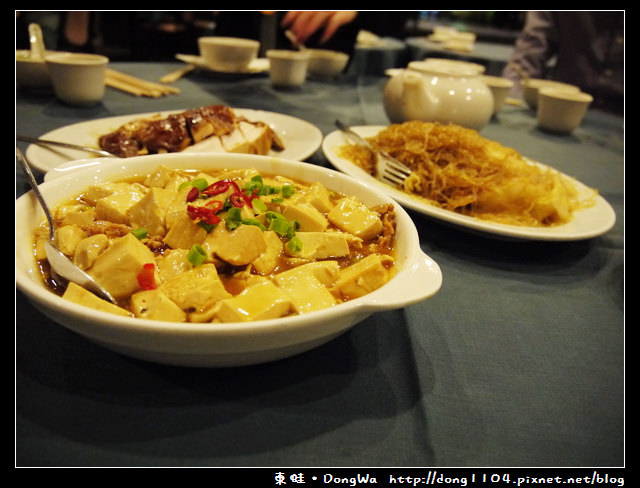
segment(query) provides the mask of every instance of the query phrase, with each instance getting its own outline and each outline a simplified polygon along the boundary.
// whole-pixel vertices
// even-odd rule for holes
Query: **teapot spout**
[[[404,80],[403,103],[405,116],[405,120],[428,120],[432,118],[438,104],[438,99],[436,94],[427,86],[428,80],[420,74],[409,71],[405,72]]]
[[[393,123],[400,123],[410,120],[426,120],[433,114],[434,108],[437,104],[437,99],[425,85],[425,79],[421,74],[413,72],[409,70],[405,70],[392,76],[385,86],[384,93],[385,110],[389,120]]]

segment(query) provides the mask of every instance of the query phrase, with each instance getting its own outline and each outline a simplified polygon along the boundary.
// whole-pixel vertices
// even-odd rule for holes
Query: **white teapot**
[[[406,69],[394,70],[389,73],[390,77],[384,88],[384,107],[389,120],[393,123],[415,120],[445,123],[449,122],[478,130],[485,126],[492,117],[494,104],[491,91],[481,78],[484,67],[470,63],[434,59],[430,60],[410,62]]]

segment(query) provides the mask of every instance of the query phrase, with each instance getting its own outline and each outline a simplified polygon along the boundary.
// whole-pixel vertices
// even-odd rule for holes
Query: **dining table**
[[[474,63],[482,65],[485,69],[484,74],[492,76],[501,76],[504,69],[513,53],[515,44],[513,42],[507,43],[485,40],[474,41],[468,49],[451,49],[446,47],[443,43],[435,42],[426,37],[412,37],[405,40],[408,52],[408,59],[417,60],[434,57],[435,58],[441,58],[452,59]]]
[[[551,476],[558,470],[569,470],[568,475],[623,476],[625,465],[625,325],[624,116],[591,108],[578,128],[563,136],[538,129],[535,113],[523,103],[506,104],[479,133],[560,171],[597,190],[615,212],[615,223],[604,233],[589,238],[551,240],[503,236],[470,228],[407,208],[418,231],[421,249],[440,266],[444,282],[435,297],[399,309],[377,312],[329,342],[307,352],[261,364],[220,368],[172,366],[133,358],[105,349],[44,316],[18,288],[15,297],[15,467],[85,467],[260,468],[267,471],[264,486],[303,484],[348,484],[351,478],[338,478],[340,470],[390,469],[394,474],[377,482],[395,483],[405,472],[417,477],[450,476],[451,486],[471,486],[473,470],[490,469],[484,482],[500,481],[510,469],[539,470],[525,476]],[[331,80],[309,78],[301,87],[285,89],[272,86],[267,72],[223,73],[196,68],[171,84],[178,90],[160,97],[137,96],[108,86],[102,102],[81,108],[63,104],[53,94],[16,92],[15,133],[38,137],[65,126],[108,117],[186,109],[216,104],[285,114],[315,125],[325,136],[336,130],[336,119],[353,126],[389,125],[383,102],[385,75],[349,71]],[[154,82],[184,65],[178,61],[142,62],[110,62],[112,69]],[[333,169],[320,145],[304,161]],[[16,164],[16,199],[31,188]],[[44,171],[35,170],[36,179],[43,181]],[[24,151],[30,144],[15,143]]]

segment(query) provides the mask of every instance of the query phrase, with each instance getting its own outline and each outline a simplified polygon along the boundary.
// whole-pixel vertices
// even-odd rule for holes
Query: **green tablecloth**
[[[360,466],[375,467],[536,466],[605,467],[624,466],[624,120],[593,110],[572,136],[552,136],[539,131],[529,109],[508,106],[482,133],[597,188],[617,212],[617,225],[604,236],[577,242],[508,241],[474,234],[412,212],[424,250],[439,263],[445,277],[442,289],[433,299],[396,311],[375,314],[349,332],[322,347],[296,357],[265,365],[219,370],[174,368],[135,360],[104,350],[45,318],[18,292],[16,296],[16,465],[21,466]],[[196,107],[215,103],[284,113],[307,120],[329,134],[337,117],[351,125],[387,123],[382,104],[383,77],[349,76],[331,83],[309,81],[299,90],[275,91],[264,74],[242,78],[216,77],[211,73],[195,72],[176,83],[182,93],[157,99],[136,97],[108,88],[103,104],[85,109],[66,107],[52,98],[18,95],[16,102],[16,132],[37,135],[72,123],[100,117]],[[133,63],[113,67],[153,81],[178,65]],[[28,190],[23,177],[16,172],[16,195]],[[308,161],[329,166],[320,149]]]

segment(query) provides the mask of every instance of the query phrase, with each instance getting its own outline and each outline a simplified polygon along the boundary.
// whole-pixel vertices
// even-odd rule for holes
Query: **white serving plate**
[[[280,113],[251,109],[233,108],[234,112],[238,115],[254,121],[261,121],[270,125],[283,141],[285,149],[279,152],[272,151],[270,154],[286,159],[303,160],[309,157],[320,147],[322,140],[322,132],[314,125],[301,119]],[[86,147],[98,147],[98,139],[101,135],[111,132],[127,122],[141,118],[145,118],[159,114],[166,115],[183,110],[168,112],[153,112],[110,117],[91,120],[68,125],[38,136],[42,139],[52,140],[80,145]],[[37,146],[32,144],[27,149],[25,154],[31,164],[40,171],[47,172],[64,163],[71,161],[96,157],[85,152],[67,148]],[[213,148],[205,140],[187,148],[184,152],[210,152]]]
[[[463,215],[434,206],[424,199],[410,194],[378,180],[350,161],[339,156],[337,150],[340,146],[350,143],[340,131],[333,131],[325,137],[322,144],[323,152],[334,167],[385,192],[405,207],[430,217],[465,228],[507,238],[534,240],[561,241],[580,240],[594,237],[604,234],[612,228],[616,220],[615,211],[604,198],[598,195],[594,206],[577,211],[571,221],[563,225],[544,228],[540,227],[518,226],[492,222]],[[357,126],[351,128],[363,137],[373,137],[385,126]],[[566,175],[583,195],[590,195],[592,190],[573,178]]]

